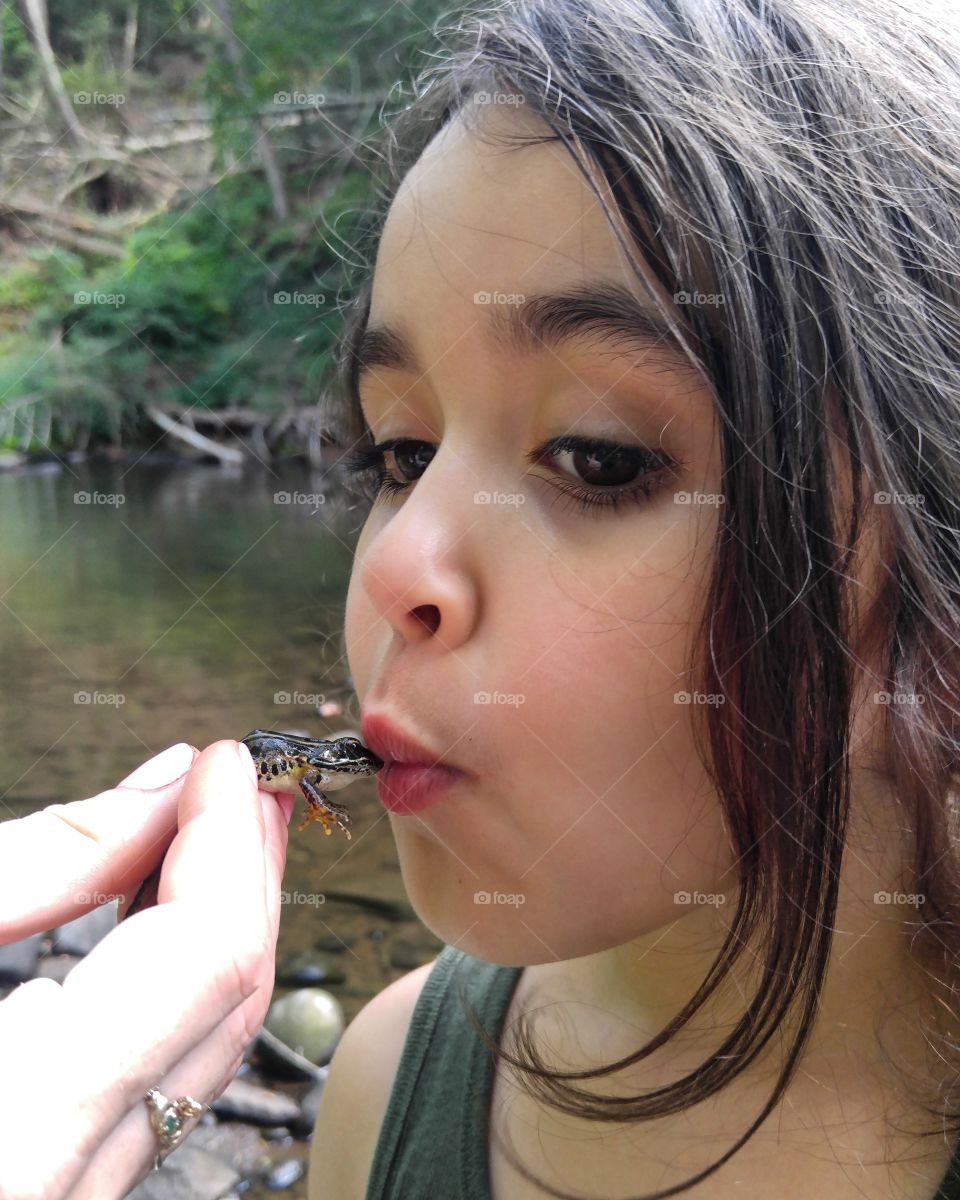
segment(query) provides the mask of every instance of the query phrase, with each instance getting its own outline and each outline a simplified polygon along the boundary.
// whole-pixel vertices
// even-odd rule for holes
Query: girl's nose
[[[403,524],[403,513],[398,513],[370,542],[357,566],[358,580],[376,611],[404,639],[414,641],[436,636],[448,650],[454,650],[468,639],[474,630],[478,609],[477,593],[481,583],[468,559],[469,550],[461,537],[427,529],[420,524]]]

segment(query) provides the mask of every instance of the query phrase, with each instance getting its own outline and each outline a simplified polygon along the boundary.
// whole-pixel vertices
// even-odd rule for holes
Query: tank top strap
[[[378,1139],[364,1200],[426,1200],[440,1197],[461,1200],[489,1200],[488,1148],[490,1106],[495,1060],[469,1022],[460,996],[467,999],[490,1036],[498,1039],[506,1010],[523,968],[489,964],[447,944],[440,953],[418,996]]]

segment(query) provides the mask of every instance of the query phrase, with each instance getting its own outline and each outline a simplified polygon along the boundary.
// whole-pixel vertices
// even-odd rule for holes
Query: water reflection
[[[349,681],[342,644],[343,604],[357,529],[341,499],[328,494],[325,474],[289,466],[270,472],[206,466],[71,466],[60,470],[0,476],[4,534],[0,562],[0,671],[5,751],[0,779],[4,816],[102,790],[163,746],[182,739],[199,746],[258,727],[297,726],[322,736],[326,729],[311,699]],[[337,725],[356,725],[359,715],[349,706]],[[275,703],[276,694],[288,694],[292,701]]]
[[[343,607],[358,528],[355,516],[338,492],[324,492],[329,476],[292,466],[252,472],[210,466],[81,466],[0,476],[4,536],[0,556],[0,730],[5,748],[0,775],[0,821],[52,804],[82,799],[112,786],[152,754],[182,739],[200,747],[225,736],[238,738],[254,728],[287,728],[322,737],[360,726],[342,645]],[[277,960],[311,947],[332,953],[343,982],[331,985],[350,1020],[369,998],[410,967],[437,955],[441,944],[416,918],[405,899],[389,818],[376,797],[376,783],[362,780],[350,788],[353,841],[325,835],[319,825],[295,832],[305,802],[298,798],[289,841]],[[316,709],[323,699],[343,702],[342,714],[324,719]],[[358,902],[369,897],[391,902],[389,917]]]

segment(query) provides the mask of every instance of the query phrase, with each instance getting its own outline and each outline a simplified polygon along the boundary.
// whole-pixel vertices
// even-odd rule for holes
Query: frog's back
[[[256,729],[245,735],[241,740],[250,750],[255,759],[258,755],[262,756],[273,753],[280,753],[290,745],[293,739],[288,736],[281,736],[275,731]]]

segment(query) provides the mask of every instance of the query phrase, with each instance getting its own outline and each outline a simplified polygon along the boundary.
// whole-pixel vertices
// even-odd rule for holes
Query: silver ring
[[[188,1096],[182,1096],[172,1101],[163,1095],[157,1087],[153,1087],[144,1095],[149,1111],[150,1122],[160,1144],[160,1148],[154,1160],[154,1170],[158,1170],[165,1156],[180,1143],[183,1136],[183,1121],[200,1115],[206,1106]]]

